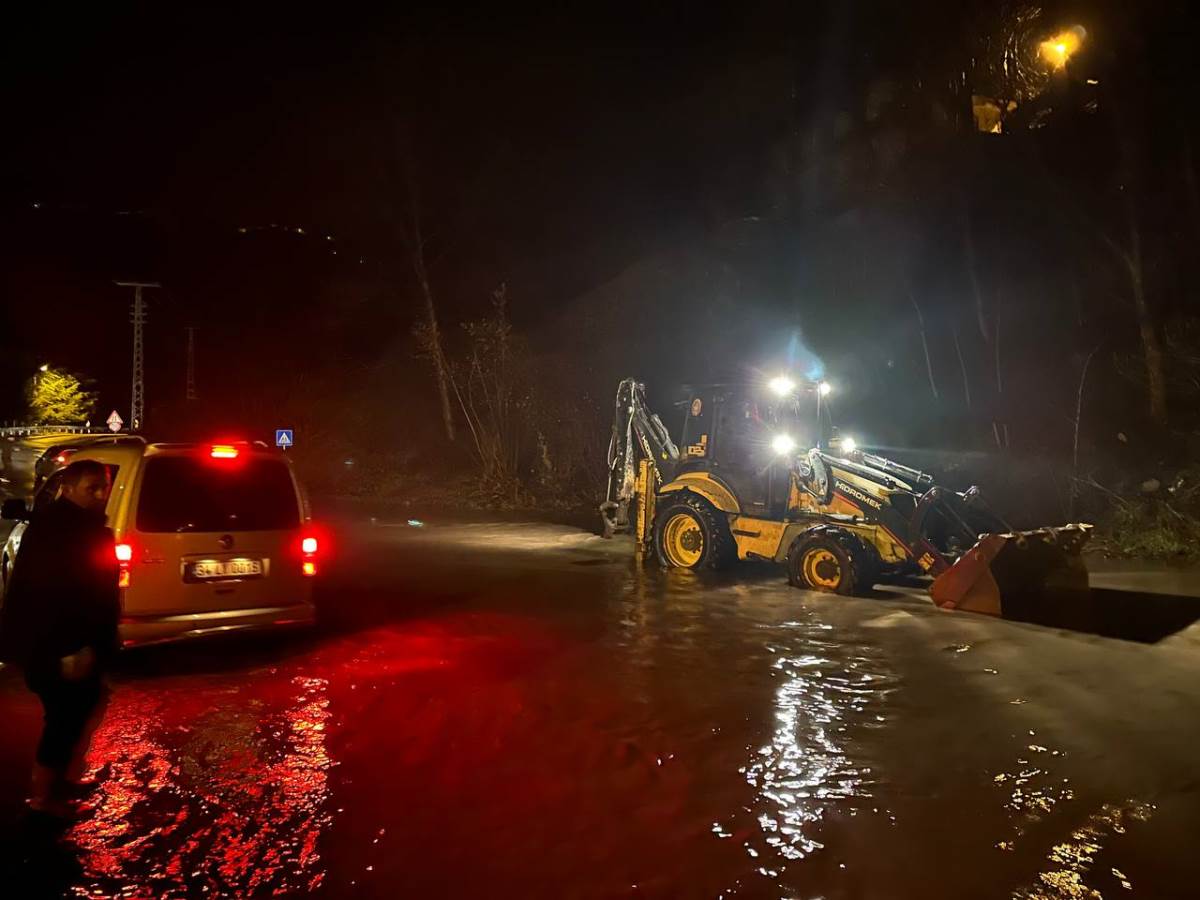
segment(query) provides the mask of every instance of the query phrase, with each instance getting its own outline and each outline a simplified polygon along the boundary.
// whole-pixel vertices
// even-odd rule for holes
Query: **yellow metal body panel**
[[[731,492],[704,472],[689,472],[681,475],[662,487],[658,493],[665,494],[686,489],[704,497],[718,510],[732,514],[740,514],[740,504]]]
[[[858,517],[862,515],[862,509],[839,495],[833,495],[829,504],[823,504],[810,493],[802,488],[794,476],[788,503],[790,521],[794,522],[776,559],[783,560],[791,543],[800,532],[815,524],[796,520],[804,516],[827,515]],[[837,526],[853,533],[870,546],[874,546],[884,564],[898,564],[909,560],[907,552],[884,528],[875,525],[835,522]],[[838,470],[835,477],[851,485],[869,496],[876,498],[882,503],[887,503],[892,492],[871,481],[844,470]]]
[[[801,533],[821,523],[820,516],[860,517],[861,508],[835,494],[829,504],[823,504],[810,493],[802,488],[794,476],[789,491],[787,516],[782,520],[771,520],[742,515],[738,500],[728,489],[704,472],[684,473],[658,490],[660,496],[686,489],[706,498],[715,508],[728,514],[731,530],[740,559],[763,558],[784,561],[792,543]],[[883,563],[890,565],[908,561],[908,554],[886,530],[876,525],[842,520],[832,523],[854,534],[877,551]],[[886,503],[889,492],[865,479],[839,471],[837,477]],[[648,552],[653,524],[653,498],[648,503],[650,510],[644,524],[640,511],[638,521],[639,535],[643,536],[639,545],[643,552]],[[639,471],[639,489],[654,487],[649,482],[654,476]]]
[[[856,524],[839,521],[833,523],[839,528],[854,534],[867,544],[874,547],[885,564],[898,564],[909,560],[905,549],[894,542],[888,532],[877,526],[866,524]],[[784,561],[788,550],[795,538],[805,531],[823,522],[818,519],[802,521],[793,521],[782,523],[785,527],[784,533],[780,535],[780,543],[774,558],[778,561]],[[834,508],[830,507],[826,510],[832,512]]]
[[[652,534],[655,512],[657,479],[656,470],[652,468],[648,460],[643,459],[639,462],[635,489],[637,501],[636,528],[636,550],[639,557],[648,556],[652,546]]]
[[[761,519],[747,516],[730,516],[730,527],[740,559],[758,558],[773,559],[777,556],[782,537],[787,526],[786,522]]]
[[[821,523],[818,519],[799,521],[776,521],[744,516],[730,516],[730,527],[741,559],[760,558],[784,561],[791,545],[797,536]],[[857,525],[838,522],[838,527],[856,535],[866,543],[875,547],[884,563],[895,564],[905,561],[907,557],[903,549],[895,544],[884,530],[870,525]]]

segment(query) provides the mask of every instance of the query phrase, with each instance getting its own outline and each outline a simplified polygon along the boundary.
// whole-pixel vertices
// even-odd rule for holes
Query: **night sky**
[[[773,29],[775,11],[731,8],[717,13],[679,6],[649,10],[543,14],[493,10],[306,13],[292,7],[232,13],[138,5],[28,21],[5,30],[4,102],[10,127],[4,143],[5,298],[10,336],[27,336],[29,354],[88,372],[119,399],[123,360],[109,350],[122,341],[125,296],[105,282],[118,277],[164,280],[152,320],[161,329],[218,314],[252,282],[283,282],[244,299],[260,309],[301,310],[309,300],[294,266],[349,268],[395,276],[398,239],[391,223],[403,206],[404,165],[415,171],[447,316],[469,315],[501,280],[512,282],[522,296],[514,315],[530,320],[592,286],[710,212],[702,183],[707,171],[726,172],[759,151],[775,110],[762,97],[729,95],[720,81],[733,65],[747,66],[797,40]],[[88,332],[46,337],[28,308],[86,309]],[[288,339],[305,341],[303,323],[293,321]]]
[[[182,10],[143,3],[11,22],[4,32],[0,287],[4,298],[1,418],[20,417],[19,383],[44,360],[92,377],[106,409],[128,404],[128,296],[112,280],[157,279],[165,288],[151,297],[148,398],[156,422],[178,421],[183,390],[184,326],[196,325],[204,420],[264,426],[299,380],[322,409],[343,405],[344,391],[357,388],[430,419],[428,368],[414,356],[410,329],[421,310],[398,226],[417,194],[439,307],[446,331],[487,311],[493,289],[507,283],[512,322],[543,350],[568,348],[596,377],[591,398],[615,375],[691,379],[778,364],[798,345],[844,384],[845,410],[892,440],[934,444],[931,428],[986,441],[1013,411],[1016,386],[1061,385],[1063,395],[1021,405],[1024,435],[1063,445],[1061,404],[1095,335],[1130,333],[1120,272],[1076,220],[1119,230],[1122,146],[1136,146],[1142,172],[1149,284],[1159,309],[1174,314],[1190,305],[1173,249],[1189,229],[1181,194],[1194,124],[1177,112],[1193,85],[1188,5],[1164,0],[1132,9],[1120,3],[926,3],[763,3],[523,10],[488,8]],[[1086,23],[1088,40],[1066,77],[1055,82],[1036,59],[1037,42],[1068,23]],[[970,97],[987,92],[1022,97],[1011,137],[975,135]],[[1119,374],[1118,356],[1137,347],[1113,345],[1114,365],[1096,369],[1108,396],[1135,396],[1138,387]],[[1007,376],[988,388],[996,347],[988,319],[1003,314]],[[925,314],[934,384],[928,384],[913,299]],[[975,283],[968,277],[962,236],[968,213],[977,253]],[[913,401],[900,415],[894,391]]]

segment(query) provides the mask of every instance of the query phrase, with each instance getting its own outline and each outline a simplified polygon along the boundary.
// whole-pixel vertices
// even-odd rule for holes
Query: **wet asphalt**
[[[88,758],[99,784],[72,825],[62,830],[23,814],[21,804],[39,712],[13,672],[0,673],[0,867],[14,897],[601,897],[982,898],[1195,897],[1200,863],[1191,843],[1200,826],[1200,646],[1185,637],[1200,612],[1190,598],[1107,579],[1083,617],[1043,611],[1041,625],[938,612],[914,588],[859,600],[791,590],[774,568],[744,567],[708,578],[637,565],[630,545],[563,527],[520,523],[454,524],[435,522],[341,528],[321,581],[319,627],[289,634],[249,635],[127,652],[114,673],[111,704]]]

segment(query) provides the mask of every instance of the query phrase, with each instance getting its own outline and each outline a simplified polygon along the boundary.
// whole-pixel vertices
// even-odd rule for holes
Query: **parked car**
[[[50,445],[43,451],[34,464],[34,479],[33,486],[35,493],[51,474],[69,463],[74,453],[82,447],[100,441],[112,442],[124,439],[102,434],[91,435],[87,434],[70,435],[68,440]]]
[[[309,624],[316,618],[311,593],[319,562],[320,540],[313,527],[306,497],[286,455],[259,442],[199,444],[146,443],[135,436],[78,446],[69,460],[95,459],[109,468],[113,486],[105,511],[116,540],[122,610],[120,633],[124,646],[194,637],[235,630]],[[0,516],[19,520],[0,552],[0,575],[7,584],[28,521],[57,497],[65,469],[60,468],[49,475],[34,496],[31,512],[21,500],[4,501]]]

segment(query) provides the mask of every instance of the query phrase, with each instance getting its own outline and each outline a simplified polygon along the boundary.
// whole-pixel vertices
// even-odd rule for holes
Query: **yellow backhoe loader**
[[[931,576],[930,597],[940,607],[1000,615],[1005,596],[1038,594],[1049,589],[1086,589],[1087,575],[1079,555],[1092,527],[1081,523],[1016,532],[986,507],[976,487],[960,493],[934,484],[930,475],[857,448],[849,438],[822,440],[820,405],[829,388],[825,383],[798,383],[782,376],[762,385],[712,385],[687,389],[680,407],[683,422],[678,446],[661,419],[647,408],[644,384],[625,378],[618,387],[609,459],[608,494],[601,508],[605,536],[632,530],[639,555],[656,557],[663,566],[695,569],[720,567],[735,560],[771,560],[786,565],[790,583],[805,589],[842,594],[861,594],[890,579],[923,574]],[[819,410],[815,421],[804,413],[810,398]]]

